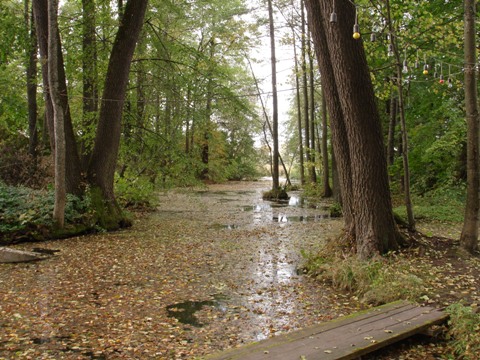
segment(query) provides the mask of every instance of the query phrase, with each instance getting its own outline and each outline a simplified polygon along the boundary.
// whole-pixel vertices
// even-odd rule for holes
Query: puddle
[[[316,215],[298,216],[281,215],[272,217],[272,221],[282,223],[291,222],[298,222],[303,223],[321,221],[328,219],[330,219],[330,214],[320,214]]]
[[[205,325],[196,318],[195,313],[201,310],[205,307],[212,307],[218,309],[223,312],[227,311],[224,302],[227,298],[227,297],[221,294],[217,294],[213,296],[214,300],[194,301],[187,301],[180,303],[169,305],[166,308],[168,316],[176,318],[180,323],[197,327],[202,327]]]
[[[209,226],[210,229],[219,230],[225,229],[228,230],[233,230],[239,228],[239,226],[234,224],[213,224]]]

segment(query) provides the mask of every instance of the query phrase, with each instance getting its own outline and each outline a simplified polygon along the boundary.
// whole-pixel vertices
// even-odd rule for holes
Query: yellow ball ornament
[[[360,39],[361,35],[359,32],[354,32],[353,34],[353,38],[356,40]]]

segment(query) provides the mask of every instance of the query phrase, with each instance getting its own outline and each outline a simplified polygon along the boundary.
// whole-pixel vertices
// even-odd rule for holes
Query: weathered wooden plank
[[[4,247],[0,247],[0,263],[11,263],[22,262],[37,261],[42,260],[48,258],[45,255],[34,252],[27,251],[15,249]]]
[[[336,320],[285,334],[207,357],[211,360],[243,359],[244,360],[299,359],[303,356],[308,360],[326,360],[353,359],[408,337],[427,328],[432,325],[446,321],[447,315],[436,309],[429,307],[419,307],[407,302],[395,302]]]

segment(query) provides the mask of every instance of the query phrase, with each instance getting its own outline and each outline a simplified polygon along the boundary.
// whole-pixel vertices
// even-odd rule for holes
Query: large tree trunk
[[[98,107],[98,85],[97,62],[97,53],[95,31],[95,0],[82,0],[83,38],[82,46],[83,86],[83,129],[91,129],[96,122]],[[91,151],[86,140],[82,138],[81,148],[82,169],[87,169],[91,154]]]
[[[26,48],[27,62],[26,68],[27,88],[28,115],[29,131],[29,153],[34,159],[37,154],[38,139],[37,122],[38,115],[37,110],[37,68],[36,57],[38,44],[35,29],[33,13],[33,9],[31,9],[29,0],[25,0],[25,23],[26,29],[29,34],[29,41]]]
[[[464,20],[464,26],[465,50],[464,48],[465,66],[464,81],[466,114],[468,131],[467,134],[467,196],[464,223],[460,240],[462,248],[472,253],[478,250],[479,205],[479,188],[480,184],[479,173],[479,115],[477,97],[476,65],[475,28],[475,0],[464,0],[465,11]]]
[[[326,85],[325,92],[331,118],[332,133],[341,179],[345,176],[345,168],[351,169],[351,188],[345,187],[345,180],[341,181],[344,210],[350,208],[349,212],[353,218],[353,232],[355,236],[358,257],[365,259],[380,253],[382,254],[398,247],[399,234],[394,221],[387,174],[386,161],[379,115],[376,107],[373,89],[361,40],[353,40],[352,35],[355,13],[354,5],[347,0],[336,0],[335,7],[338,17],[338,22],[330,24],[331,3],[318,0],[306,0],[321,73]],[[344,134],[333,130],[339,124],[344,126]],[[348,158],[336,149],[345,151],[348,146]],[[333,104],[336,100],[340,104]]]
[[[272,174],[273,180],[272,189],[277,192],[280,188],[279,181],[279,150],[278,127],[278,99],[277,92],[276,69],[275,39],[275,31],[274,26],[273,13],[272,0],[268,0],[269,26],[270,31],[271,53],[272,82],[272,91],[273,109],[272,126],[273,148],[273,152],[272,157],[273,169]]]
[[[64,121],[66,153],[66,192],[78,195],[82,194],[81,180],[81,169],[79,157],[68,104],[68,96],[63,58],[60,38],[57,31],[57,41],[59,45],[57,49],[58,65],[58,81],[61,106],[64,112]],[[53,112],[48,81],[49,77],[48,70],[48,66],[46,61],[49,57],[48,46],[48,5],[47,0],[33,0],[32,3],[34,14],[38,41],[42,63],[42,73],[44,89],[45,103],[45,114],[49,132],[50,144],[54,154],[55,151]]]
[[[63,228],[64,224],[66,197],[66,191],[65,176],[66,172],[65,165],[65,143],[64,120],[64,112],[60,94],[59,73],[58,69],[59,63],[59,39],[57,19],[57,10],[58,4],[56,0],[48,0],[48,35],[48,52],[50,55],[48,58],[49,87],[53,106],[54,118],[55,159],[54,157],[55,171],[55,198],[53,216],[54,221],[59,228]]]
[[[331,137],[333,149],[332,156],[332,162],[338,176],[338,182],[334,182],[334,188],[338,183],[340,190],[337,194],[342,204],[343,213],[345,224],[345,237],[355,239],[355,224],[353,216],[353,203],[351,166],[349,145],[347,135],[344,119],[335,81],[333,69],[333,65],[331,61],[325,32],[323,28],[323,19],[321,22],[321,14],[319,2],[316,0],[305,1],[305,3],[308,13],[318,62],[322,78],[322,86],[324,93],[330,118]]]
[[[104,86],[95,143],[88,172],[88,179],[94,190],[98,190],[97,195],[107,202],[108,209],[112,214],[112,220],[105,226],[114,227],[120,225],[119,209],[114,197],[114,177],[120,143],[122,114],[131,63],[138,38],[141,31],[148,0],[129,0],[124,9],[124,13],[112,48]]]

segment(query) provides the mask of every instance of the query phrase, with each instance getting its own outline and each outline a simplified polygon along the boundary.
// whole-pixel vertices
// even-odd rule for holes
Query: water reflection
[[[217,294],[213,296],[214,300],[195,301],[191,301],[191,300],[180,303],[169,305],[166,308],[168,317],[175,317],[179,322],[184,324],[189,325],[196,327],[201,327],[205,325],[196,318],[195,313],[201,310],[205,307],[212,307],[226,313],[227,308],[224,302],[227,298],[222,294]]]

